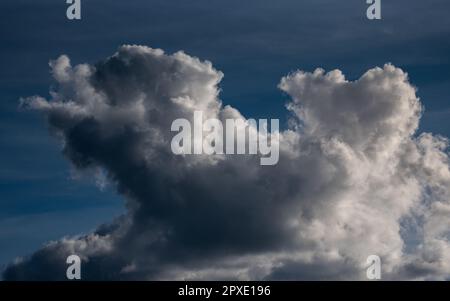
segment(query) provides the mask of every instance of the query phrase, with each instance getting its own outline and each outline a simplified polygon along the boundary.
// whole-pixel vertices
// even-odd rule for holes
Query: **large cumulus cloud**
[[[422,109],[414,87],[410,84],[406,73],[390,64],[369,70],[357,80],[349,82],[339,70],[328,72],[318,69],[311,73],[298,71],[283,78],[278,87],[292,98],[287,107],[290,112],[289,128],[279,133],[280,159],[275,166],[260,166],[258,157],[246,155],[174,155],[170,149],[172,121],[177,118],[192,119],[194,110],[202,110],[205,116],[221,119],[243,118],[237,109],[220,104],[218,85],[223,76],[212,64],[179,52],[169,56],[161,50],[140,46],[122,46],[114,55],[95,65],[72,65],[66,55],[50,63],[57,84],[49,100],[36,96],[23,100],[23,106],[43,112],[47,117],[51,130],[63,143],[63,152],[77,169],[91,171],[102,170],[126,201],[127,213],[89,235],[52,242],[29,257],[18,260],[9,266],[3,275],[5,279],[65,279],[66,256],[76,253],[83,258],[82,279],[364,279],[366,259],[371,253],[381,256],[383,279],[448,279],[450,274],[450,174],[446,139],[417,131]]]

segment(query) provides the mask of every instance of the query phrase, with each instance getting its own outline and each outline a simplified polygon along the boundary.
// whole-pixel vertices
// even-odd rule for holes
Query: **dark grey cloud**
[[[278,86],[292,98],[287,106],[291,113],[290,127],[280,134],[280,162],[273,166],[260,166],[256,156],[214,155],[174,156],[170,149],[172,121],[177,118],[193,119],[193,110],[202,110],[206,116],[221,119],[242,117],[238,110],[221,104],[218,85],[223,76],[212,64],[180,52],[168,56],[162,50],[139,46],[122,46],[114,55],[94,65],[71,65],[67,55],[51,62],[52,73],[57,83],[50,100],[37,96],[23,100],[24,106],[46,114],[52,132],[62,140],[64,153],[77,170],[106,172],[108,180],[126,200],[127,214],[87,236],[67,238],[49,244],[29,257],[11,264],[2,276],[6,279],[65,279],[65,258],[72,254],[81,255],[83,262],[82,279],[359,279],[364,276],[365,259],[373,253],[382,257],[384,274],[387,278],[417,279],[443,279],[450,271],[447,235],[450,228],[450,176],[446,139],[428,134],[416,135],[422,109],[414,87],[410,84],[406,73],[390,64],[369,70],[356,81],[347,81],[339,69],[329,72],[319,69],[312,72],[297,71],[283,78]],[[413,223],[416,245],[407,250],[402,229],[406,219],[416,219],[422,222]]]

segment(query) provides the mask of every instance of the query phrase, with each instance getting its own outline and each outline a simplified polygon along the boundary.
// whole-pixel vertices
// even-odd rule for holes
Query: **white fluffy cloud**
[[[328,72],[318,69],[311,73],[299,71],[284,77],[278,86],[292,98],[287,107],[291,112],[290,127],[280,134],[280,160],[276,166],[260,166],[255,156],[174,156],[170,149],[170,123],[177,118],[192,119],[193,110],[202,110],[206,116],[222,119],[242,117],[238,110],[221,104],[218,85],[223,75],[208,63],[180,52],[168,56],[162,50],[139,46],[121,46],[117,53],[94,66],[82,65],[72,67],[66,55],[50,63],[57,85],[49,100],[39,97],[26,98],[22,104],[46,114],[51,128],[63,142],[65,155],[79,169],[104,170],[109,180],[126,199],[128,210],[126,214],[88,236],[54,242],[27,258],[10,266],[4,273],[5,279],[62,279],[65,274],[65,257],[75,252],[84,258],[84,279],[364,279],[366,257],[375,254],[381,256],[383,279],[447,279],[450,275],[450,174],[446,139],[426,133],[420,135],[416,133],[421,115],[421,106],[414,87],[408,81],[406,73],[390,64],[369,70],[357,81],[347,81],[340,70]]]

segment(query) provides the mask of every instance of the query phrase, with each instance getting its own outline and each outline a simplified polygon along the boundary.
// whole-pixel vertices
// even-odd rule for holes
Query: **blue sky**
[[[72,180],[69,163],[63,158],[58,141],[49,135],[42,116],[35,113],[18,110],[18,98],[37,94],[46,96],[52,83],[47,62],[61,54],[69,54],[74,64],[86,62],[92,63],[111,54],[122,44],[142,44],[172,52],[183,50],[191,55],[210,60],[216,68],[224,72],[221,97],[225,104],[231,104],[249,117],[281,118],[285,120],[286,112],[284,105],[288,98],[276,88],[280,78],[289,72],[298,69],[311,71],[319,66],[327,70],[339,68],[351,79],[355,79],[369,68],[390,62],[408,72],[426,109],[421,125],[422,130],[450,136],[450,10],[450,3],[445,0],[419,1],[383,1],[381,21],[368,21],[365,16],[366,5],[364,0],[335,1],[327,0],[280,0],[276,1],[256,0],[128,1],[82,0],[82,21],[68,21],[65,15],[66,5],[64,0],[3,0],[0,5],[0,248],[0,267],[17,256],[30,253],[46,241],[87,232],[123,211],[123,202],[111,189],[99,190],[90,178]]]

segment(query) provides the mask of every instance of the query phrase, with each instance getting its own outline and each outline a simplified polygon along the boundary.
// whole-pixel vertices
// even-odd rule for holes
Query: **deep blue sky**
[[[18,110],[18,98],[38,94],[47,97],[49,87],[52,83],[47,62],[63,53],[69,55],[73,64],[88,62],[93,63],[112,54],[120,44],[142,44],[172,52],[182,50],[194,56],[212,61],[215,67],[226,74],[221,84],[223,101],[236,107],[248,117],[286,118],[284,104],[287,99],[276,87],[282,76],[296,69],[311,70],[321,67],[327,70],[339,68],[351,79],[355,79],[369,68],[391,62],[409,72],[411,82],[419,88],[418,93],[426,109],[420,130],[450,136],[450,2],[446,0],[382,0],[382,21],[370,21],[365,18],[366,0],[337,1],[333,0],[181,0],[135,1],[82,0],[82,21],[68,21],[65,15],[66,7],[65,0],[1,0],[0,8],[0,267],[17,256],[30,253],[46,241],[89,231],[123,211],[122,199],[109,189],[100,192],[92,179],[71,180],[70,167],[61,154],[59,142],[49,135],[42,116]]]

